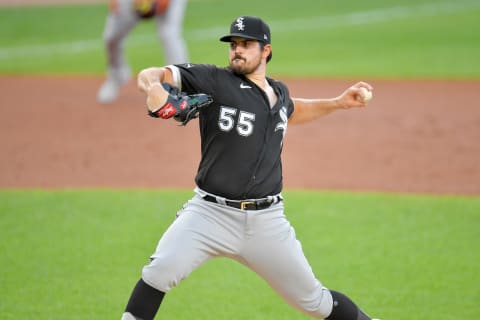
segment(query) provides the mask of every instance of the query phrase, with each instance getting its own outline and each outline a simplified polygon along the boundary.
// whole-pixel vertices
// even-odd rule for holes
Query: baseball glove
[[[204,94],[199,94],[187,95],[186,93],[180,92],[177,87],[172,87],[166,83],[162,83],[163,86],[169,93],[168,99],[164,105],[155,111],[148,111],[148,114],[153,117],[166,119],[173,118],[184,126],[191,120],[198,117],[200,110],[213,102],[213,100],[210,95]]]
[[[140,18],[150,18],[156,15],[160,15],[164,13],[167,9],[169,4],[169,0],[134,0],[133,6],[135,11]]]

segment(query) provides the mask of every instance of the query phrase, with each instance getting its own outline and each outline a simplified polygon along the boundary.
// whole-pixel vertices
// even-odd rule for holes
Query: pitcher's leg
[[[315,277],[306,259],[303,254],[300,243],[293,239],[294,235],[293,231],[290,237],[279,241],[278,245],[271,244],[259,244],[255,249],[251,250],[249,255],[246,258],[250,267],[258,274],[267,281],[272,288],[281,296],[284,298],[287,303],[305,313],[318,318],[326,318],[330,313],[332,309],[333,303],[332,297],[328,289],[323,286]]]
[[[248,250],[243,254],[248,266],[266,280],[272,288],[278,292],[289,304],[312,317],[333,320],[370,320],[347,296],[335,291],[331,291],[325,287],[321,283],[315,276],[304,254],[301,244],[296,238],[295,232],[281,211],[257,216],[253,236],[249,242]]]
[[[121,320],[137,320],[135,319],[149,320],[154,319],[157,312],[164,297],[165,293],[157,290],[147,284],[141,278],[137,283],[132,292],[127,305],[124,313]]]
[[[331,290],[331,292],[333,299],[333,307],[330,315],[325,319],[330,320],[379,320],[377,319],[372,319],[368,316],[349,298],[343,294],[339,292]]]
[[[192,224],[200,227],[203,223],[200,215],[183,212],[173,223],[164,234],[160,240],[150,263],[143,267],[141,278],[132,292],[123,316],[122,320],[132,320],[136,319],[149,320],[153,319],[162,301],[165,294],[174,287],[178,285],[180,281],[186,277],[196,268],[211,258],[210,250],[201,243],[195,228],[191,228]]]
[[[143,267],[141,279],[133,291],[124,314],[124,320],[138,318],[149,320],[153,318],[162,301],[164,295],[176,286],[194,270],[213,257],[225,255],[233,255],[238,245],[238,236],[231,232],[231,224],[241,220],[234,217],[229,220],[228,214],[222,214],[217,207],[211,205],[202,200],[194,198],[187,203],[161,238],[149,264]]]

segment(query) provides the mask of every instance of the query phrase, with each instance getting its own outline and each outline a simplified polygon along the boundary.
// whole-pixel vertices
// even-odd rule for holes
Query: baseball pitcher
[[[138,75],[138,88],[145,93],[148,112],[151,116],[163,119],[173,119],[184,125],[198,116],[201,141],[201,158],[195,181],[194,195],[177,214],[176,219],[160,239],[148,265],[144,266],[141,278],[134,288],[122,317],[123,320],[150,320],[154,318],[165,295],[197,268],[213,258],[226,257],[234,260],[258,274],[291,306],[312,317],[331,320],[373,320],[345,295],[325,287],[315,275],[284,211],[281,154],[285,135],[290,124],[308,122],[335,111],[366,106],[366,100],[362,99],[364,90],[372,91],[372,86],[364,81],[354,84],[337,97],[330,99],[310,99],[292,98],[285,84],[266,76],[267,64],[272,58],[271,34],[268,26],[260,17],[242,16],[232,22],[229,34],[219,39],[229,44],[229,66],[225,68],[207,64],[179,64],[145,69]]]

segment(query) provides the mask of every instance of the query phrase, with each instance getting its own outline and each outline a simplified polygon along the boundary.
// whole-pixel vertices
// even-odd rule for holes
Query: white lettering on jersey
[[[282,106],[282,107],[279,113],[280,117],[282,121],[278,123],[277,124],[275,128],[275,132],[279,130],[282,130],[282,138],[281,145],[283,145],[283,140],[286,134],[288,125],[288,119],[287,110],[285,106]]]
[[[237,109],[224,106],[222,106],[220,110],[219,119],[218,125],[221,130],[227,132],[235,128],[238,134],[245,137],[250,136],[253,132],[254,128],[255,114],[243,111],[240,111],[239,114],[238,119],[236,119]]]
[[[219,119],[218,125],[221,130],[227,132],[231,130],[234,127],[235,123],[235,116],[237,112],[237,109],[233,108],[222,106],[220,110]]]

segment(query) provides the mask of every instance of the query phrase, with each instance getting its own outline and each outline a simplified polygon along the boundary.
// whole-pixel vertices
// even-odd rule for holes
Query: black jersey
[[[288,120],[294,109],[287,87],[282,83],[269,78],[267,80],[276,93],[278,100],[271,109],[267,96],[263,90],[243,76],[235,74],[228,68],[220,68],[213,65],[199,64],[183,64],[170,67],[173,72],[175,84],[180,90],[189,94],[198,93],[210,94],[213,98],[213,103],[200,112],[199,121],[201,140],[201,159],[195,181],[200,188],[208,192],[230,199],[247,199],[260,198],[280,193],[282,189],[282,174],[281,153]]]

